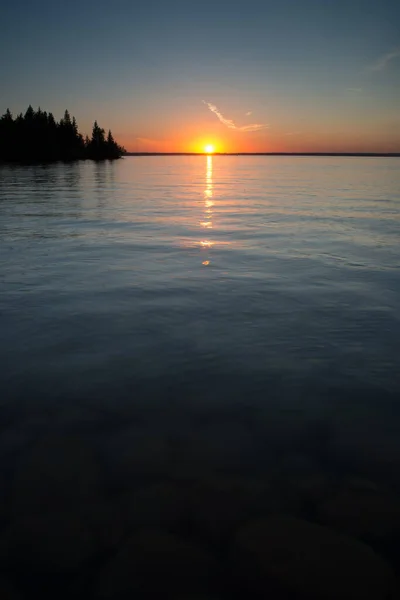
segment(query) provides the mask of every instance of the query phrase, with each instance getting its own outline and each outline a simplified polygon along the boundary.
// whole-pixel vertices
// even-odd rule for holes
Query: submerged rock
[[[100,492],[100,477],[98,464],[91,450],[77,438],[71,437],[47,437],[36,445],[27,453],[22,456],[16,469],[12,487],[12,511],[15,516],[41,514],[65,510],[78,510],[85,505],[96,503]]]
[[[293,491],[297,496],[300,501],[313,504],[314,505],[322,501],[330,495],[335,488],[335,483],[322,473],[316,473],[313,475],[308,475],[301,477],[296,477],[289,481],[288,489]]]
[[[300,443],[304,436],[304,432],[308,422],[306,415],[301,407],[287,407],[286,410],[279,407],[273,407],[267,406],[258,414],[254,424],[255,428],[264,441],[266,448],[275,449],[282,452],[294,451],[299,448]]]
[[[133,427],[110,437],[108,441],[103,445],[101,452],[106,469],[111,480],[115,484],[127,488],[135,487],[139,478],[147,479],[150,477],[166,475],[171,463],[171,450],[167,439],[152,431],[141,430],[137,427]]]
[[[111,550],[117,547],[128,534],[128,529],[124,512],[121,508],[121,502],[117,501],[102,499],[95,504],[89,507],[81,513],[81,518],[86,524],[91,533],[99,551],[104,550]]]
[[[0,596],[1,600],[22,600],[22,596],[16,589],[12,583],[6,579],[0,576]]]
[[[170,598],[177,597],[194,588],[200,590],[206,590],[215,570],[214,561],[205,551],[184,540],[170,534],[153,530],[143,530],[130,538],[99,575],[95,591],[95,598],[122,598],[137,594],[142,598],[166,597]]]
[[[162,483],[142,488],[124,495],[121,500],[121,513],[125,523],[126,529],[131,532],[136,529],[145,527],[160,528],[170,531],[178,529],[180,524],[187,521],[188,515],[188,509],[187,490],[181,486],[165,483]]]
[[[180,595],[173,598],[173,600],[221,600],[219,596],[212,594],[205,593],[205,594],[200,593],[198,594],[192,594],[188,594]]]
[[[386,562],[367,545],[344,535],[340,535],[331,529],[289,516],[272,516],[265,519],[253,521],[239,530],[236,536],[233,553],[235,571],[251,592],[262,597],[277,597],[294,598],[303,597],[311,600],[353,600],[358,597],[367,600],[387,600],[394,588],[394,575]]]
[[[186,480],[196,480],[203,477],[221,472],[229,472],[233,473],[255,471],[263,456],[259,450],[260,446],[258,441],[247,427],[239,423],[234,422],[222,423],[218,422],[194,428],[188,431],[180,440],[175,449],[173,469],[173,476]]]
[[[34,425],[31,430],[25,423],[21,423],[5,429],[1,432],[0,441],[0,460],[2,464],[7,464],[15,460],[19,453],[27,449],[28,445],[34,440],[37,435],[36,431],[34,429]]]
[[[286,496],[290,501],[285,512],[289,512],[292,514],[302,514],[305,507],[313,506],[330,496],[335,488],[335,482],[330,474],[325,472],[310,457],[297,453],[283,456],[277,463],[276,480],[279,486],[286,492]]]
[[[397,428],[393,428],[393,423],[389,417],[383,418],[381,414],[374,411],[368,415],[352,414],[346,418],[343,414],[336,424],[336,432],[332,446],[332,456],[344,466],[373,479],[378,481],[391,480],[400,490],[400,439]]]
[[[281,500],[275,489],[267,482],[261,480],[249,478],[221,477],[216,477],[196,483],[190,488],[189,497],[189,520],[194,533],[212,543],[223,541],[233,533],[240,524],[256,516],[264,516],[281,509]]]
[[[350,484],[347,488],[341,490],[331,498],[320,505],[318,513],[319,520],[324,523],[355,536],[370,539],[380,539],[392,537],[400,532],[400,501],[398,497],[374,488],[373,484],[367,484],[354,486]]]
[[[7,563],[16,568],[21,568],[25,571],[55,573],[65,573],[79,569],[83,565],[96,553],[97,549],[95,541],[87,525],[73,515],[64,513],[45,515],[37,515],[19,520],[11,525],[7,531],[2,541],[3,552],[6,549]]]

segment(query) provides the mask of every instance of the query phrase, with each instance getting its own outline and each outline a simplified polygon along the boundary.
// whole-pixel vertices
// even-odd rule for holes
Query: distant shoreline
[[[398,158],[400,157],[400,153],[321,153],[305,153],[267,152],[246,153],[244,152],[220,153],[216,152],[211,154],[206,153],[184,152],[127,152],[122,155],[125,156],[285,156],[328,157],[383,157]]]

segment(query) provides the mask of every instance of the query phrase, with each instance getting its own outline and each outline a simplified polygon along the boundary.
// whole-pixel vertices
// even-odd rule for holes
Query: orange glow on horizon
[[[216,153],[225,152],[224,144],[219,140],[217,140],[211,136],[207,138],[206,136],[199,138],[194,138],[192,142],[188,147],[188,151],[203,154],[211,155]]]
[[[355,136],[342,131],[343,130],[325,133],[319,130],[308,132],[293,131],[293,135],[288,134],[283,127],[273,132],[269,131],[265,133],[243,133],[217,126],[214,130],[205,123],[200,121],[192,126],[165,132],[165,137],[151,131],[146,137],[134,137],[126,131],[116,129],[115,137],[129,152],[184,153],[192,153],[210,156],[221,154],[277,152],[299,153],[350,152],[398,152],[397,138],[390,142],[376,138],[372,134]],[[208,150],[212,145],[213,153]]]

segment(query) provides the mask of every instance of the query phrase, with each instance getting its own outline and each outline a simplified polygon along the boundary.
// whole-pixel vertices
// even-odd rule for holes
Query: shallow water
[[[10,511],[24,496],[23,514],[29,513],[29,504],[48,502],[32,490],[46,486],[50,471],[38,460],[28,468],[24,463],[43,444],[54,444],[54,438],[85,445],[99,470],[100,488],[89,503],[119,501],[126,494],[150,494],[157,514],[170,504],[170,488],[150,486],[169,485],[190,508],[161,524],[152,516],[134,518],[135,526],[123,526],[126,535],[140,525],[159,526],[203,545],[201,532],[219,507],[244,494],[253,500],[225,533],[231,537],[238,524],[265,512],[254,508],[254,485],[269,483],[282,500],[272,509],[332,526],[320,503],[350,488],[375,489],[379,495],[380,519],[400,492],[400,172],[398,159],[374,158],[200,156],[196,157],[132,157],[115,162],[26,167],[0,166],[0,240],[1,412],[0,469],[3,480],[4,528],[10,527]],[[369,543],[397,569],[398,537],[380,539],[349,530],[336,515],[335,527]],[[193,517],[193,492],[200,484],[206,508],[195,506],[201,525]],[[19,482],[24,470],[48,473],[26,486]],[[76,472],[60,484],[61,489],[79,484]],[[67,450],[55,450],[60,469]],[[215,552],[214,532],[205,544]],[[59,513],[59,495],[50,500]],[[297,496],[295,505],[281,498]],[[222,597],[232,597],[222,584]]]

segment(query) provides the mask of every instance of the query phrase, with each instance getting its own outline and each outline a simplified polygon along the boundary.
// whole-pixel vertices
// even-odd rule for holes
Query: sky
[[[89,134],[95,118],[104,129],[111,128],[116,139],[130,151],[170,152],[203,151],[207,143],[222,152],[400,152],[400,1],[393,0],[148,0],[141,2],[130,0],[71,0],[61,3],[50,0],[14,0],[10,2],[0,1],[0,114],[9,108],[15,116],[29,105],[51,111],[60,119],[66,107],[76,117],[81,131]]]

